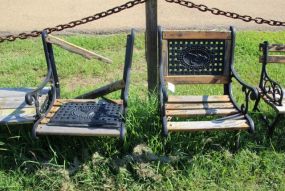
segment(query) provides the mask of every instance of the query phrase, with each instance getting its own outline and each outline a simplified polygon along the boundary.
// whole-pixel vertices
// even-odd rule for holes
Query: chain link
[[[192,2],[184,0],[164,0],[167,2],[171,3],[175,3],[185,7],[198,9],[199,11],[206,12],[210,12],[215,15],[220,15],[234,19],[238,19],[243,21],[246,22],[254,22],[258,24],[266,24],[272,26],[285,26],[285,22],[273,20],[269,20],[259,17],[255,17],[255,18],[248,15],[241,15],[237,13],[225,11],[221,10],[217,8],[210,8],[205,5],[201,4],[198,5]]]
[[[64,30],[64,29],[73,28],[79,25],[85,24],[111,15],[114,14],[118,13],[126,9],[132,8],[133,7],[137,5],[145,3],[145,2],[149,0],[133,0],[121,5],[96,14],[95,15],[86,17],[79,20],[72,21],[66,24],[61,24],[54,27],[46,28],[42,30],[46,30],[48,34],[54,32],[58,32]],[[14,41],[17,39],[26,39],[30,37],[38,37],[41,33],[42,31],[35,30],[28,33],[21,33],[17,35],[9,35],[1,37],[0,38],[0,43],[6,41]]]
[[[182,0],[165,0],[166,2],[179,4],[189,8],[193,8],[197,9],[202,12],[210,12],[215,15],[220,15],[234,19],[238,19],[247,22],[254,22],[258,24],[266,24],[272,26],[285,26],[285,22],[273,20],[269,20],[259,17],[252,17],[248,15],[241,15],[237,13],[225,11],[221,10],[217,8],[209,8],[205,5],[201,4],[198,5],[190,1]],[[120,12],[126,9],[131,8],[139,4],[143,4],[149,0],[133,0],[119,6],[117,6],[106,11],[101,12],[94,15],[83,18],[79,20],[72,21],[66,24],[61,24],[54,27],[45,28],[48,34],[54,32],[58,32],[69,28],[73,28],[77,26],[91,22]],[[0,37],[0,43],[6,41],[14,41],[17,39],[25,39],[31,37],[38,37],[42,31],[35,30],[28,33],[21,33],[17,35],[9,35]]]

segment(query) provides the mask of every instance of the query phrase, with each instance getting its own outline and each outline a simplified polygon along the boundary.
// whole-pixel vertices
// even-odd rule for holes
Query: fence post
[[[148,89],[149,93],[153,92],[156,90],[158,83],[158,62],[157,41],[157,0],[148,0],[145,5],[146,11],[146,32],[145,36],[146,44],[146,55],[148,79]]]

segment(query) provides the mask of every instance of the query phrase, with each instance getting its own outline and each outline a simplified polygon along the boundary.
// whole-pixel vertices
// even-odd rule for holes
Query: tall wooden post
[[[153,92],[157,90],[158,80],[158,61],[157,40],[157,0],[148,0],[145,5],[146,11],[146,32],[145,36],[146,44],[146,59],[147,63],[148,81],[148,88],[149,92]]]

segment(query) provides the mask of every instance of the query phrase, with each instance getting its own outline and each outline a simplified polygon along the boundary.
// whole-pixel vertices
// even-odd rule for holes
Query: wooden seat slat
[[[227,109],[234,108],[234,105],[230,102],[223,102],[221,103],[167,103],[166,105],[166,109],[169,110],[183,110],[188,109],[186,110],[193,109]]]
[[[168,99],[169,104],[171,102],[176,103],[174,102],[182,103],[180,102],[194,103],[217,102],[229,102],[231,101],[228,95],[224,95],[212,96],[204,95],[202,96],[169,96]]]
[[[205,130],[203,131],[212,130],[232,130],[247,129],[250,127],[249,126],[246,120],[242,119],[244,120],[233,120],[213,121],[198,121],[178,122],[168,122],[167,127],[169,131],[198,131]]]
[[[185,117],[195,116],[204,115],[222,115],[220,116],[234,114],[238,113],[238,110],[234,109],[194,109],[192,110],[166,110],[166,115],[168,116]]]
[[[48,126],[44,124],[40,124],[36,129],[36,133],[39,135],[43,134],[44,135],[57,135],[82,136],[110,136],[119,137],[120,135],[120,130],[118,129],[99,128],[79,127],[74,127],[54,126]]]

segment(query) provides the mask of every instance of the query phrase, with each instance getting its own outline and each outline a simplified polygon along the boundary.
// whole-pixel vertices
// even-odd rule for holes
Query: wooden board
[[[65,41],[59,38],[49,34],[46,38],[46,41],[50,43],[55,44],[69,51],[80,55],[88,59],[96,58],[97,59],[104,62],[108,63],[112,63],[112,60],[109,59],[93,52],[85,49],[76,45],[73,44]]]
[[[17,124],[30,123],[34,122],[36,113],[35,106],[26,104],[25,100],[25,96],[27,92],[30,92],[34,89],[30,88],[1,88],[0,91],[0,124]],[[39,97],[40,105],[44,103],[44,102],[47,98],[47,94],[50,89],[51,88],[44,88],[42,92],[43,95]]]
[[[189,103],[196,103],[213,102],[230,102],[230,99],[228,95],[223,95],[211,96],[206,95],[202,96],[169,96],[168,98],[168,102],[178,103],[182,102]]]
[[[234,107],[232,103],[231,102],[215,103],[189,103],[185,102],[187,103],[167,103],[166,106],[166,110],[183,110],[188,109],[186,110],[193,109],[223,109],[221,108],[228,109],[233,109]]]
[[[170,131],[199,131],[218,130],[247,130],[249,127],[246,120],[226,120],[222,121],[199,121],[179,122],[168,122],[167,125],[167,129]]]
[[[281,55],[270,55],[272,56],[268,56],[267,62],[270,63],[285,63],[285,56]],[[263,56],[260,56],[259,60],[261,64],[263,61]]]
[[[228,76],[214,75],[194,75],[192,76],[166,76],[164,77],[167,82],[170,82],[174,84],[225,84],[229,83],[229,78]]]
[[[282,106],[278,106],[269,101],[269,100],[266,96],[262,96],[263,100],[267,103],[272,106],[275,111],[281,114],[284,114],[285,112],[285,101],[283,98],[282,102]]]
[[[14,97],[12,98],[19,97],[25,97],[26,93],[30,92],[34,90],[33,88],[0,88],[0,98],[9,97],[9,98]],[[41,93],[42,94],[47,94],[50,89],[49,87],[44,87]]]
[[[163,39],[231,39],[231,34],[232,33],[223,31],[224,32],[214,31],[186,31],[180,30],[178,31],[163,31]]]
[[[285,52],[285,45],[283,44],[270,44],[268,47],[268,51],[275,52]]]
[[[168,116],[185,117],[195,116],[206,115],[222,115],[220,116],[226,115],[235,114],[239,112],[237,110],[232,108],[233,109],[202,109],[184,110],[166,110],[166,115]]]
[[[49,126],[42,124],[40,124],[36,129],[36,134],[39,135],[59,135],[78,136],[108,136],[119,137],[120,135],[120,129],[96,128],[91,128],[75,127],[71,127],[53,126]]]

